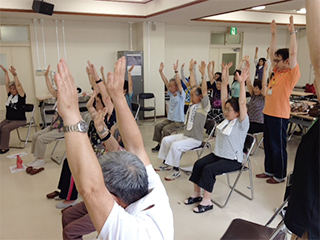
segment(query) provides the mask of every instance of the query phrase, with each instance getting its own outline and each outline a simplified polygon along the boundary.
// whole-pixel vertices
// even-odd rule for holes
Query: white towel
[[[235,125],[235,124],[237,120],[237,118],[235,119],[231,121],[230,121],[226,119],[220,123],[216,128],[220,130],[222,134],[226,135],[230,135],[234,125]]]

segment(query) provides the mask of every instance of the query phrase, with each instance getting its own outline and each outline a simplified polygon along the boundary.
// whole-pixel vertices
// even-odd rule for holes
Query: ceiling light
[[[265,9],[265,6],[256,6],[258,7],[253,7],[252,10],[261,10]]]
[[[295,11],[298,13],[302,14],[306,14],[306,8],[300,8],[302,9]]]

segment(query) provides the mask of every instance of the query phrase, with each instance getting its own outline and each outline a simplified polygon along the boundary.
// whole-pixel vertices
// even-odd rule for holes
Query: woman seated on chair
[[[26,95],[17,75],[16,70],[12,65],[9,70],[14,77],[14,81],[10,82],[9,75],[7,69],[0,65],[5,74],[5,79],[6,89],[8,97],[6,103],[5,102],[6,108],[6,117],[0,124],[0,154],[3,154],[9,151],[10,132],[13,130],[18,128],[26,124],[25,106],[26,102]]]
[[[267,78],[268,62],[265,62],[264,64],[262,81],[260,80],[254,80],[253,87],[251,83],[250,74],[248,77],[246,81],[248,89],[248,90],[251,96],[251,98],[247,105],[248,109],[248,114],[250,122],[250,127],[248,131],[248,133],[252,133],[251,134],[263,132],[264,123],[263,108],[264,110],[266,92],[267,90]],[[250,64],[248,60],[246,62],[247,67],[250,69]]]
[[[194,165],[192,174],[189,180],[194,183],[194,190],[190,197],[183,202],[187,205],[192,204],[197,202],[201,202],[197,207],[192,210],[196,213],[201,213],[213,209],[213,206],[211,200],[211,195],[216,178],[216,176],[227,172],[238,170],[240,169],[243,158],[243,148],[249,126],[249,119],[247,114],[246,101],[245,81],[249,73],[248,68],[242,70],[242,74],[236,73],[238,81],[240,85],[240,91],[239,98],[234,98],[228,99],[227,86],[229,77],[228,75],[229,69],[232,65],[232,63],[227,64],[223,64],[221,96],[223,111],[226,119],[216,127],[216,138],[214,152],[196,161]],[[204,190],[203,197],[201,195],[201,188]]]
[[[56,140],[56,139],[64,137],[63,128],[63,120],[59,114],[56,108],[55,109],[55,114],[52,120],[52,121],[51,125],[41,131],[37,132],[33,135],[32,143],[31,152],[34,155],[35,159],[27,165],[33,167],[40,167],[44,165],[45,164],[44,157],[46,149],[47,144],[48,144]],[[57,98],[57,93],[55,89],[53,87],[50,80],[48,75],[50,70],[50,64],[47,68],[46,72],[44,74],[47,88],[54,98]]]
[[[191,60],[189,68],[190,72],[190,81],[191,89],[190,94],[192,103],[189,108],[186,117],[184,130],[182,134],[178,134],[167,136],[162,139],[162,143],[159,151],[158,158],[163,159],[163,164],[155,169],[157,171],[170,170],[172,171],[165,178],[167,181],[174,180],[180,176],[180,172],[179,167],[180,163],[180,159],[183,152],[200,146],[202,142],[203,138],[203,131],[208,111],[210,110],[210,104],[209,99],[207,93],[207,86],[206,81],[205,70],[206,64],[202,61],[199,69],[202,75],[202,87],[196,85],[193,69],[193,60]],[[172,165],[174,169],[171,169]]]

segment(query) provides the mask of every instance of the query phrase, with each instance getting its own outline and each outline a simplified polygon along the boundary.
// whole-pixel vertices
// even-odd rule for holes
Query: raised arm
[[[163,62],[160,63],[159,72],[161,77],[163,82],[164,82],[165,85],[168,90],[169,90],[169,84],[168,80],[164,74],[163,72],[164,66]]]
[[[290,22],[288,26],[288,28],[290,35],[289,55],[289,60],[290,68],[292,69],[298,64],[297,59],[297,51],[298,45],[297,47],[296,33],[293,22],[293,16],[290,16],[289,21],[290,19]]]
[[[199,66],[199,70],[201,74],[202,84],[201,83],[202,97],[205,98],[203,97],[207,96],[207,82],[206,84],[207,77],[205,72],[206,68],[206,63],[203,61],[201,61],[201,65]]]
[[[103,83],[106,84],[106,80],[104,72],[104,68],[105,67],[101,66],[100,70],[102,78]]]
[[[100,164],[99,164],[86,133],[78,132],[65,132],[65,139],[68,161],[77,189],[83,198],[92,221],[99,234],[114,205],[114,199],[105,186]],[[62,59],[58,64],[58,72],[55,76],[55,80],[58,90],[58,105],[59,113],[63,118],[65,126],[73,125],[77,123],[81,120],[78,103],[78,95],[74,81],[66,62]]]
[[[211,84],[211,85],[215,82],[214,73],[213,74],[214,70],[214,61],[210,62],[209,62],[207,66],[208,76],[209,80]]]
[[[246,68],[243,68],[240,76],[238,72],[236,72],[236,76],[238,77],[238,81],[240,85],[239,101],[240,121],[242,122],[245,118],[247,115],[246,96],[246,91],[245,82],[248,77],[250,74],[249,70],[246,66]]]
[[[16,70],[12,65],[9,69],[9,70],[12,74],[14,76],[14,80],[15,84],[18,94],[22,97],[24,97],[25,93],[21,83],[20,82],[16,72]]]
[[[133,93],[133,82],[132,78],[131,73],[134,67],[134,65],[132,65],[128,71],[128,94],[131,95],[129,94]]]
[[[181,66],[180,71],[181,79],[184,84],[187,85],[188,81],[187,83],[186,78],[184,72],[184,68],[185,64],[184,62]]]
[[[51,81],[48,75],[49,75],[50,67],[50,65],[48,65],[47,69],[44,73],[46,84],[48,90],[52,95],[55,99],[57,97],[57,93],[55,89],[53,87],[51,83]]]
[[[178,66],[179,62],[178,59],[174,65],[173,63],[173,67],[175,74],[175,78],[178,89],[179,92],[182,93],[183,89],[182,87],[181,80],[178,70]]]
[[[271,31],[271,35],[270,50],[270,58],[272,66],[272,70],[275,66],[275,64],[273,60],[274,60],[274,55],[276,51],[276,44],[277,38],[276,29],[277,31],[276,27],[276,23],[275,20],[272,20],[270,27]]]
[[[92,89],[98,91],[96,88],[96,85],[94,80],[91,74],[90,73],[89,67],[87,65],[86,70],[86,72],[89,80],[90,86],[91,84]]]
[[[248,59],[249,61],[249,56],[247,55],[245,55],[242,59],[238,65],[236,69],[239,70],[241,70],[243,65],[243,63],[245,63]]]
[[[306,0],[306,4],[307,12],[306,16],[307,24],[307,36],[308,42],[311,61],[311,62],[313,66],[315,75],[314,84],[317,93],[318,101],[320,101],[320,49],[319,45],[320,33],[320,0]]]
[[[255,52],[254,61],[256,65],[258,61],[258,47],[255,48]]]
[[[5,80],[6,90],[7,94],[8,94],[10,90],[9,91],[9,86],[10,82],[9,75],[7,69],[5,68],[1,65],[0,66],[3,71],[4,71],[5,75]]]
[[[190,81],[190,87],[192,87],[196,85],[197,85],[196,79],[195,78],[195,74],[194,63],[193,59],[191,59],[189,64],[190,78],[189,83]]]
[[[194,71],[194,75],[196,83],[196,84],[200,85],[201,81],[200,83],[197,72],[197,62],[195,59],[194,61],[193,67]]]
[[[110,95],[114,102],[114,104],[117,114],[117,123],[125,146],[127,150],[137,155],[144,164],[146,166],[150,164],[150,161],[143,144],[143,141],[141,133],[128,106],[125,98],[123,94],[124,75],[125,73],[126,61],[124,57],[121,57],[117,62],[115,66],[115,73],[109,72],[107,76],[107,89]]]
[[[228,99],[228,93],[229,75],[229,71],[230,67],[234,64],[231,62],[227,63],[229,64],[223,63],[221,64],[222,70],[222,76],[221,93],[221,104],[223,112],[225,112],[225,104]]]
[[[104,104],[108,109],[108,113],[109,113],[108,117],[110,117],[113,111],[114,107],[114,106],[107,91],[106,90],[106,86],[103,82],[98,75],[96,70],[93,64],[90,63],[90,61],[88,61],[88,65],[89,71],[95,83],[96,87],[97,88],[93,88],[98,92],[101,93],[102,99],[104,103]]]
[[[248,90],[251,96],[253,95],[253,88],[250,75],[249,75],[246,80]],[[250,69],[250,63],[247,59],[246,63],[246,67]]]
[[[268,47],[266,51],[267,53],[267,60],[271,61],[270,60],[270,47]]]
[[[265,98],[267,90],[267,86],[268,70],[269,65],[268,61],[266,61],[264,67],[263,71],[262,86],[261,93]]]

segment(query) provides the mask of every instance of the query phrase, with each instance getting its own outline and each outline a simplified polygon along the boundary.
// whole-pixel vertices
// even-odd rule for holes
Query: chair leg
[[[66,155],[66,151],[64,151],[64,155],[63,153],[62,157],[59,158],[57,155],[55,158],[54,153],[55,152],[57,145],[58,147],[58,142],[59,144],[60,140],[56,140],[56,143],[50,155],[51,160],[52,160],[58,164],[59,165],[61,164]]]
[[[257,146],[253,152],[253,153],[250,154],[250,156],[254,155],[258,149],[258,147],[259,149],[261,144],[262,144],[264,138],[262,135],[262,137],[257,145]],[[258,141],[257,136],[255,136],[256,140],[257,143]]]

